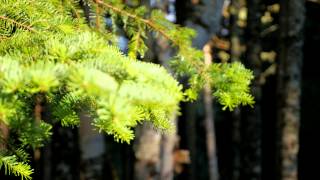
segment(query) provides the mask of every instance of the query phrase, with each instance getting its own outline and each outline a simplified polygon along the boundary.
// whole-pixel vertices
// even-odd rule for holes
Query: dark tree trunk
[[[278,127],[279,131],[278,136],[278,155],[279,175],[278,179],[287,180],[298,180],[298,159],[297,157],[299,149],[299,139],[300,117],[300,105],[301,83],[301,72],[303,57],[303,53],[302,49],[304,44],[303,33],[305,17],[305,1],[301,0],[293,0],[291,1],[281,1],[280,22],[280,46],[278,76],[278,97],[280,101],[278,109]]]
[[[242,168],[241,159],[241,152],[240,148],[241,144],[241,111],[239,107],[232,112],[232,135],[232,158],[231,166],[232,168],[232,176],[231,174],[232,180],[239,180],[240,178],[241,166]]]
[[[241,40],[240,38],[243,32],[243,31],[238,25],[238,18],[241,7],[242,9],[245,5],[243,0],[231,0],[231,4],[229,8],[230,18],[230,32],[231,50],[230,48],[231,62],[233,62],[240,61],[243,54],[241,47]],[[232,150],[232,162],[231,166],[232,168],[232,172],[231,176],[232,180],[239,180],[240,178],[241,162],[241,152],[240,148],[241,144],[241,108],[236,108],[232,113],[232,146],[231,144]]]
[[[78,138],[78,129],[72,129],[59,126],[61,125],[56,125],[53,129],[53,134],[51,144],[49,148],[51,148],[51,160],[46,163],[51,163],[51,180],[79,180],[80,167],[79,162],[80,158]],[[47,159],[43,161],[48,161]]]
[[[185,125],[186,131],[185,136],[187,137],[181,136],[187,139],[187,146],[190,152],[190,158],[191,160],[189,174],[188,179],[191,180],[197,179],[196,178],[197,172],[197,168],[196,163],[198,158],[197,157],[197,140],[198,132],[197,134],[196,115],[196,111],[197,103],[187,103],[185,107],[185,112],[184,110],[185,118],[180,121],[184,122],[186,123],[181,125]]]
[[[261,44],[260,31],[261,33],[261,23],[260,19],[262,15],[262,7],[261,9],[262,1],[260,0],[253,1],[247,1],[248,15],[247,19],[246,38],[246,44],[247,48],[245,64],[254,72],[255,79],[252,86],[252,92],[255,98],[255,103],[254,108],[243,108],[243,118],[241,123],[242,131],[241,137],[242,151],[241,156],[242,160],[241,165],[240,179],[245,180],[260,180],[261,178],[262,167],[261,146],[261,135],[262,131],[261,124],[261,111],[260,107],[261,95],[261,85],[258,80],[261,73],[261,66],[260,53],[262,49]]]

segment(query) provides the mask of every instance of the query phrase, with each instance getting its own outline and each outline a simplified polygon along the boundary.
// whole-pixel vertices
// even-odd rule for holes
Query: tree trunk
[[[231,3],[229,8],[230,18],[230,35],[231,47],[230,52],[231,58],[231,62],[236,62],[241,60],[241,56],[243,55],[243,52],[241,48],[241,42],[240,38],[243,33],[243,29],[240,28],[237,23],[239,19],[238,18],[240,10],[245,7],[245,0],[231,0]],[[241,108],[236,108],[232,113],[232,125],[231,129],[232,129],[232,163],[231,168],[232,166],[232,174],[231,176],[232,180],[239,180],[240,178],[241,164],[241,152],[240,148],[241,144]]]
[[[217,155],[216,140],[215,134],[214,115],[213,100],[212,95],[211,88],[209,84],[206,84],[204,88],[204,100],[205,118],[204,122],[205,124],[206,136],[207,152],[209,168],[209,179],[212,180],[218,180],[219,178],[218,165]],[[209,66],[212,62],[211,47],[209,43],[204,46],[203,51],[204,51],[205,63]]]
[[[187,146],[190,152],[190,159],[191,161],[190,166],[190,170],[188,178],[189,180],[193,180],[197,179],[197,167],[196,163],[197,159],[197,135],[198,137],[196,122],[196,114],[197,102],[193,102],[195,103],[186,103],[184,114],[185,114],[185,119],[180,120],[183,121],[185,121],[186,131],[185,137],[187,140]]]
[[[150,126],[152,125],[144,123],[146,124],[139,127],[136,131],[136,138],[135,140],[134,149],[136,160],[134,167],[134,179],[137,180],[148,180],[159,179],[160,159],[159,160],[160,155],[160,151],[161,135]]]
[[[78,136],[78,129],[72,129],[64,127],[61,127],[61,125],[55,125],[53,131],[52,140],[50,144],[51,152],[51,160],[43,160],[48,162],[46,163],[51,163],[51,180],[79,180],[79,176],[80,168],[79,162],[80,158]],[[45,150],[44,154],[48,153]]]
[[[206,0],[199,1],[195,0],[190,2],[192,3],[186,7],[190,9],[187,14],[183,14],[186,18],[185,24],[190,27],[196,29],[198,36],[194,39],[193,44],[196,47],[200,49],[204,48],[207,63],[209,63],[212,59],[210,50],[211,48],[208,42],[210,42],[210,38],[214,36],[220,29],[220,23],[221,19],[224,0]],[[206,140],[206,147],[207,149],[209,178],[212,180],[216,180],[219,178],[218,167],[215,132],[214,123],[214,115],[212,99],[212,94],[208,85],[204,90],[204,99],[205,117],[204,124],[205,122]],[[194,152],[191,152],[191,156],[195,154]],[[183,19],[185,18],[178,17],[178,19]],[[190,159],[194,160],[195,156]]]
[[[8,126],[4,123],[0,121],[0,150],[4,150],[8,147],[5,146],[7,146],[6,141],[8,140],[9,136],[9,130]]]
[[[105,146],[104,135],[93,129],[94,128],[91,124],[92,119],[89,115],[85,113],[81,113],[80,116],[80,123],[79,134],[81,157],[81,164],[80,179],[83,180],[100,180],[104,179],[103,176],[104,154],[105,152]]]
[[[161,143],[161,156],[160,154],[161,159],[160,176],[160,180],[172,180],[174,177],[174,151],[177,140],[177,134],[175,133],[170,133],[162,136]]]
[[[300,105],[301,83],[301,70],[303,58],[303,52],[302,50],[304,41],[303,38],[303,34],[305,14],[305,6],[303,0],[293,0],[291,1],[281,1],[280,8],[281,6],[280,17],[280,46],[278,76],[278,94],[280,101],[278,109],[278,128],[280,132],[278,134],[278,153],[279,157],[278,161],[279,169],[279,179],[286,180],[298,180],[298,159],[297,157],[299,149],[299,138],[300,116]]]
[[[240,149],[241,143],[241,130],[240,132],[241,126],[241,112],[240,108],[236,108],[232,113],[232,136],[232,146],[230,147],[233,147],[232,152],[233,157],[232,158],[232,176],[231,174],[232,180],[238,180],[240,179],[241,165],[241,153]]]
[[[255,104],[253,109],[249,108],[243,108],[243,118],[241,123],[242,131],[241,140],[242,148],[242,161],[241,166],[240,179],[245,180],[261,180],[262,165],[261,142],[262,138],[261,134],[262,132],[261,108],[260,104],[261,100],[261,85],[259,82],[259,76],[261,73],[261,65],[260,54],[262,50],[260,34],[261,30],[261,23],[260,19],[262,15],[262,4],[261,0],[256,0],[254,1],[247,1],[248,12],[246,34],[247,48],[245,64],[253,71],[255,78],[253,82],[252,89],[252,93],[255,98]]]

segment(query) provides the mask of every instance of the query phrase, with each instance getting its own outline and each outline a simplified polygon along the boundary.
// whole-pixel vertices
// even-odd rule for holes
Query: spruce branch
[[[77,112],[86,110],[93,119],[93,124],[101,131],[113,136],[117,141],[128,142],[134,138],[134,128],[142,121],[150,121],[157,129],[168,130],[172,127],[171,116],[179,112],[179,102],[185,99],[186,93],[182,91],[182,87],[173,76],[160,65],[138,61],[133,61],[137,54],[143,55],[147,49],[145,42],[147,32],[151,31],[169,41],[172,46],[178,50],[174,63],[176,72],[190,77],[191,97],[195,97],[205,83],[210,84],[213,94],[224,107],[231,109],[239,105],[252,104],[253,100],[248,87],[252,78],[252,73],[239,63],[227,64],[220,64],[216,63],[206,66],[203,60],[203,52],[192,47],[192,38],[196,34],[193,30],[181,27],[168,21],[160,11],[152,11],[151,16],[146,16],[146,9],[142,7],[135,9],[128,8],[120,1],[111,1],[93,0],[89,1],[93,7],[92,15],[96,15],[96,28],[90,28],[85,22],[78,19],[84,16],[77,4],[78,0],[67,0],[68,4],[62,4],[55,0],[40,0],[36,1],[22,0],[17,1],[5,0],[0,0],[0,4],[5,4],[4,8],[0,8],[0,29],[2,33],[0,37],[0,105],[0,121],[7,121],[10,129],[18,137],[8,137],[18,139],[20,143],[18,147],[26,148],[31,147],[36,148],[41,146],[50,138],[52,125],[41,120],[42,108],[49,106],[50,113],[54,119],[53,123],[58,122],[65,126],[78,126],[80,121]],[[103,14],[109,12],[114,21],[120,20],[129,38],[129,55],[122,54],[118,47],[107,43],[116,35],[115,31],[107,38],[98,30],[103,29],[104,23]],[[16,152],[9,149],[11,155],[16,155],[10,159],[15,162],[21,160],[26,164],[25,156],[23,152]]]
[[[165,32],[165,30],[157,26],[155,22],[149,19],[146,19],[138,16],[127,11],[123,9],[121,9],[115,6],[110,3],[107,3],[100,0],[95,0],[94,3],[95,3],[110,9],[114,12],[120,15],[123,15],[145,24],[157,32],[158,32],[164,37],[170,41],[171,41],[173,45],[179,46],[179,43],[177,42],[172,38],[171,38],[169,34]]]
[[[18,162],[16,157],[15,155],[9,156],[4,156],[0,154],[0,170],[3,166],[6,174],[11,175],[9,174],[13,174],[16,176],[20,176],[22,180],[26,179],[27,180],[31,180],[31,174],[33,173],[33,169],[31,169],[30,165],[27,164],[23,162]]]
[[[185,52],[189,53],[196,50],[193,48],[185,45],[186,42],[180,42],[175,38],[170,36],[170,35],[163,27],[159,26],[156,22],[151,19],[144,18],[135,14],[129,12],[124,9],[117,7],[114,5],[110,3],[105,2],[101,0],[93,0],[96,4],[100,5],[103,7],[107,8],[117,14],[121,16],[125,16],[133,19],[137,21],[137,22],[141,22],[150,28],[154,31],[157,32],[172,43],[172,45],[178,48],[180,52]],[[208,72],[208,68],[204,65],[203,61],[193,60],[193,56],[189,58],[184,58],[192,67],[196,69],[197,75],[198,73],[200,76],[204,76],[209,73]],[[183,56],[188,56],[185,54],[180,54]],[[139,31],[141,30],[139,27]],[[184,32],[180,32],[181,34]],[[206,79],[209,80],[211,79]]]
[[[8,21],[16,25],[32,32],[37,33],[39,32],[37,31],[30,26],[26,25],[15,20],[7,17],[5,16],[1,16],[0,14],[0,19],[2,19],[6,21]]]

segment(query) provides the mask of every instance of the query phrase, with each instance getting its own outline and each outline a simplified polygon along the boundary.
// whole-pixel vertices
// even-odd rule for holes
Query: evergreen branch
[[[68,0],[66,1],[69,6],[68,6],[74,14],[75,16],[75,18],[80,19],[81,17],[81,15],[77,12],[77,8],[75,6],[74,8],[73,2],[70,2],[70,0]]]
[[[165,30],[162,29],[158,27],[157,26],[155,22],[149,19],[146,19],[130,13],[124,10],[114,6],[110,3],[107,3],[100,0],[95,0],[95,4],[96,3],[112,10],[112,11],[121,15],[124,15],[135,20],[142,22],[154,30],[158,32],[164,37],[173,43],[174,45],[179,46],[179,43],[177,42],[166,33]]]
[[[189,48],[183,45],[182,47],[181,44],[173,38],[163,29],[156,24],[156,22],[155,22],[150,19],[146,19],[137,15],[131,13],[127,11],[122,9],[115,6],[110,3],[103,2],[102,0],[94,0],[94,2],[112,10],[114,12],[120,15],[123,15],[133,19],[137,21],[139,21],[145,24],[149,27],[155,31],[159,33],[168,40],[175,46],[179,48],[180,50],[184,49],[188,49]],[[205,68],[204,64],[202,61],[199,65],[199,62],[192,61],[191,59],[186,59],[196,70],[199,75],[202,76],[207,73],[207,69],[209,68]],[[195,50],[191,47],[190,46],[190,50],[191,50]],[[189,50],[185,50],[185,51],[189,51]]]
[[[31,180],[31,174],[33,173],[33,169],[31,169],[30,165],[27,164],[23,162],[17,162],[17,159],[15,155],[9,156],[4,156],[0,154],[0,170],[3,166],[6,174],[10,175],[11,173],[16,176],[21,176],[21,179]]]
[[[103,27],[103,16],[105,11],[109,12],[115,22],[119,18],[130,39],[129,48],[129,57],[121,52],[118,47],[106,44],[106,40],[111,41],[112,37],[104,38],[102,33],[97,33],[96,29],[91,29],[82,21],[73,20],[84,15],[75,4],[79,1],[67,0],[68,4],[62,4],[55,0],[40,0],[36,1],[22,0],[16,1],[0,0],[0,4],[4,4],[5,8],[0,8],[0,30],[4,32],[0,37],[0,115],[5,118],[0,119],[7,121],[10,129],[16,136],[9,138],[17,138],[21,144],[23,148],[42,146],[44,141],[50,137],[52,126],[41,120],[41,102],[45,101],[55,119],[65,126],[79,126],[78,111],[86,110],[93,119],[93,123],[99,130],[111,135],[117,140],[123,142],[128,142],[134,138],[134,127],[144,120],[151,121],[157,129],[168,130],[172,125],[170,118],[179,111],[179,102],[184,99],[186,95],[196,95],[206,82],[211,85],[213,94],[224,107],[231,109],[239,105],[253,104],[253,99],[249,92],[249,85],[252,78],[252,72],[246,69],[240,63],[228,64],[220,64],[214,63],[208,67],[204,65],[202,52],[191,47],[192,42],[195,32],[187,28],[180,27],[168,21],[160,11],[152,11],[151,16],[146,16],[146,9],[129,9],[119,1],[111,1],[93,0],[89,1],[95,9],[96,21],[96,28]],[[144,42],[147,31],[154,31],[160,36],[169,41],[178,51],[174,64],[178,73],[190,76],[189,83],[192,91],[182,93],[182,87],[171,74],[159,65],[137,61],[132,61],[131,56],[134,60],[137,54],[143,55],[147,48]],[[8,148],[9,155],[0,155],[0,166],[15,175],[20,175],[25,180],[32,172],[26,163],[27,155],[22,151],[15,151]],[[17,27],[21,31],[14,31],[14,36],[10,36]],[[45,37],[39,36],[45,32]],[[70,11],[76,13],[74,17]],[[42,94],[44,99],[39,99]],[[112,35],[116,36],[116,30]]]
[[[140,27],[138,31],[133,37],[132,37],[130,42],[129,43],[128,47],[129,51],[128,52],[128,56],[134,59],[139,55],[143,56],[147,48],[144,43],[143,40],[144,34]]]
[[[10,22],[17,25],[18,26],[28,30],[35,33],[39,33],[37,31],[30,26],[26,25],[16,21],[16,20],[9,18],[5,16],[1,16],[0,14],[0,19],[2,19]]]

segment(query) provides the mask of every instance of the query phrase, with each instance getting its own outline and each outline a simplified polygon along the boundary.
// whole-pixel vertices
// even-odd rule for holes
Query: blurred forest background
[[[320,0],[313,0],[206,0],[123,0],[130,6],[144,5],[148,7],[161,9],[166,13],[169,20],[181,25],[194,28],[198,34],[193,46],[204,50],[205,54],[217,62],[225,62],[240,61],[254,72],[255,79],[251,88],[256,102],[253,108],[247,107],[236,109],[232,112],[225,110],[211,98],[210,93],[206,88],[197,102],[181,104],[181,115],[176,117],[176,134],[161,134],[148,124],[140,125],[136,130],[136,138],[131,145],[114,142],[113,138],[93,131],[89,121],[82,117],[80,128],[64,128],[57,124],[53,131],[52,140],[43,148],[34,152],[32,164],[35,169],[34,180],[133,180],[200,180],[204,179],[217,180],[315,180],[320,179],[318,168],[320,150],[317,146],[319,134],[320,123],[317,112],[320,108],[320,85],[317,74],[318,68],[316,64],[320,50]],[[173,54],[168,42],[162,38],[155,39],[149,38],[148,45],[150,49],[145,58],[170,68],[167,61]],[[119,33],[120,41],[119,45],[125,53],[128,39]],[[0,180],[19,178],[4,176],[1,172]],[[91,8],[83,5],[84,11],[89,12]]]

